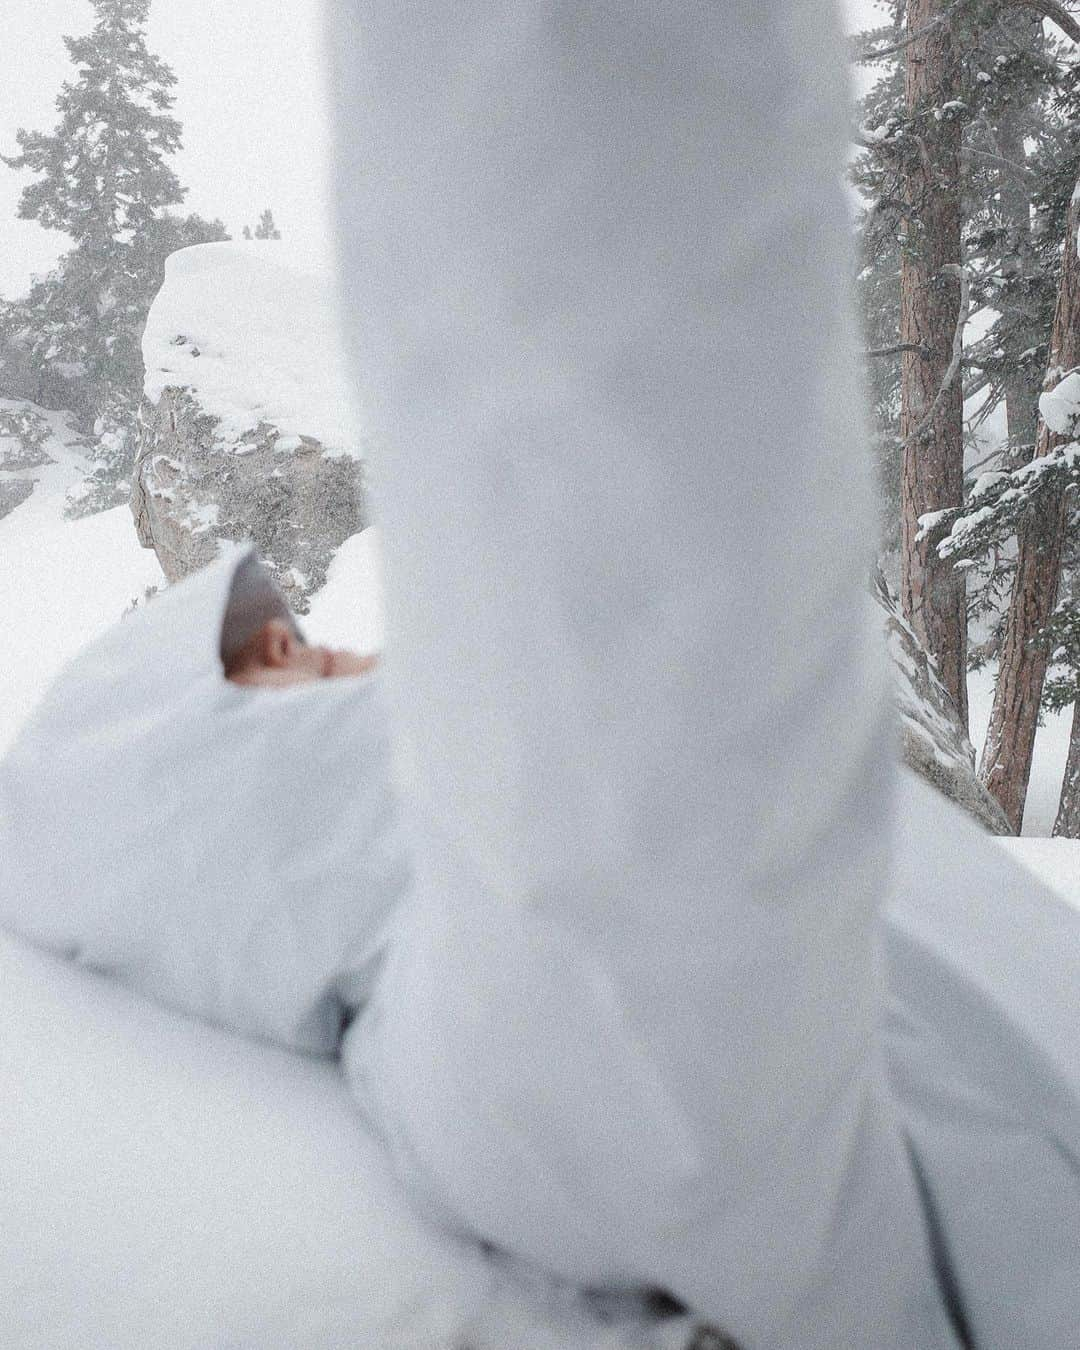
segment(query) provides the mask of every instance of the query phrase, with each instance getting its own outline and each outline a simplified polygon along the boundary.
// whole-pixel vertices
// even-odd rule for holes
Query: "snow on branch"
[[[1022,518],[1042,497],[1080,488],[1080,442],[1074,440],[1061,445],[1010,472],[1001,471],[984,473],[976,479],[968,499],[962,507],[928,513],[919,518],[919,539],[936,539],[939,558],[956,560],[980,558],[1015,533]]]
[[[1040,414],[1050,431],[1057,435],[1072,437],[1080,425],[1080,370],[1073,369],[1063,376],[1054,388],[1041,394],[1038,403]]]

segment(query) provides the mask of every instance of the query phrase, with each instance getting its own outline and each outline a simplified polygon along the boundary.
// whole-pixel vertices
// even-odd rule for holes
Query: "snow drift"
[[[357,420],[342,359],[333,280],[282,242],[205,244],[177,251],[167,261],[164,283],[150,311],[143,339],[146,397],[156,403],[168,386],[189,388],[203,412],[216,419],[219,442],[241,450],[247,435],[262,422],[277,428],[281,451],[287,452],[301,436],[316,438],[327,454],[355,454],[358,440]]]

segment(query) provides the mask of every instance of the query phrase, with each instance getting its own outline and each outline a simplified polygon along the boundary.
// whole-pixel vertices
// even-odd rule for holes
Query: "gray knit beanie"
[[[254,550],[250,550],[239,563],[234,574],[222,624],[220,639],[220,654],[226,668],[266,622],[280,618],[288,623],[299,640],[304,641],[303,635],[281,590]]]

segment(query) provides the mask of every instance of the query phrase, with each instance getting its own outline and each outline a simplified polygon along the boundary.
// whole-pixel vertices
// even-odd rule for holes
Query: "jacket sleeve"
[[[504,904],[558,935],[581,997],[608,979],[616,1012],[602,1033],[636,1047],[685,1144],[684,1192],[660,1220],[644,1204],[607,1238],[641,1278],[647,1265],[769,1344],[785,1344],[796,1306],[806,1312],[855,1157],[869,1182],[849,1244],[867,1285],[928,1280],[910,1189],[876,1071],[876,918],[887,868],[891,769],[885,741],[881,662],[861,602],[872,531],[848,298],[849,226],[841,187],[845,84],[831,4],[482,0],[339,0],[334,9],[343,284],[355,360],[375,440],[388,557],[391,679],[411,758],[434,914],[450,871],[468,873],[472,904]],[[407,1147],[417,1172],[437,1173],[415,1124]],[[560,1242],[499,1234],[551,1263]],[[833,1343],[891,1345],[853,1324]],[[455,978],[434,950],[430,962],[445,990]],[[434,1017],[400,1038],[436,1035]]]

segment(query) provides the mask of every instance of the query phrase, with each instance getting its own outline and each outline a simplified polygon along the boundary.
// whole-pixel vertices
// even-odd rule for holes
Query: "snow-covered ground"
[[[371,527],[349,538],[342,544],[330,565],[326,583],[312,598],[309,614],[302,621],[303,629],[312,641],[353,650],[366,654],[383,650],[385,629],[381,560],[378,529]]]
[[[1019,863],[1035,874],[1039,880],[1071,904],[1080,909],[1080,840],[1026,837],[1016,839],[1005,838],[994,840]]]
[[[426,1222],[401,1193],[334,1065],[245,1041],[167,1012],[112,983],[36,952],[0,934],[0,1081],[4,1101],[0,1169],[4,1238],[0,1238],[0,1345],[20,1350],[206,1350],[212,1346],[252,1350],[595,1350],[680,1350],[689,1340],[686,1319],[655,1323],[629,1304],[602,1316],[578,1294],[486,1256],[478,1245],[456,1239]]]
[[[0,665],[4,673],[4,689],[0,704],[0,754],[59,669],[92,638],[118,620],[133,601],[142,599],[147,588],[163,583],[155,554],[140,547],[127,506],[77,520],[66,520],[63,514],[67,492],[85,478],[87,466],[65,414],[37,411],[54,432],[43,448],[55,462],[35,469],[0,472],[0,479],[33,478],[37,483],[30,497],[0,520]],[[14,410],[27,406],[0,399],[0,410]]]
[[[143,1002],[122,989],[0,936],[0,1070],[5,1105],[0,1170],[6,1228],[21,1233],[17,1251],[0,1242],[0,1284],[17,1292],[5,1298],[4,1331],[21,1350],[107,1345],[117,1350],[201,1350],[212,1343],[262,1350],[375,1346],[393,1350],[557,1350],[681,1350],[689,1335],[685,1318],[656,1323],[628,1305],[601,1313],[573,1292],[489,1256],[427,1223],[390,1177],[382,1150],[365,1131],[335,1067],[242,1041]],[[63,414],[43,413],[54,433],[45,446],[53,464],[0,475],[36,478],[33,495],[0,521],[0,666],[8,676],[0,710],[1,752],[61,664],[162,579],[154,554],[140,547],[127,507],[79,520],[64,519],[65,497],[87,468]],[[303,626],[313,638],[368,651],[382,647],[384,626],[376,532],[367,530],[342,546]],[[1039,732],[1025,830],[1048,834],[1055,810],[1070,726],[1068,715],[1050,718]],[[1028,838],[998,843],[1050,886],[1080,907],[1080,842]],[[971,676],[972,739],[980,747],[993,692],[992,671]]]

